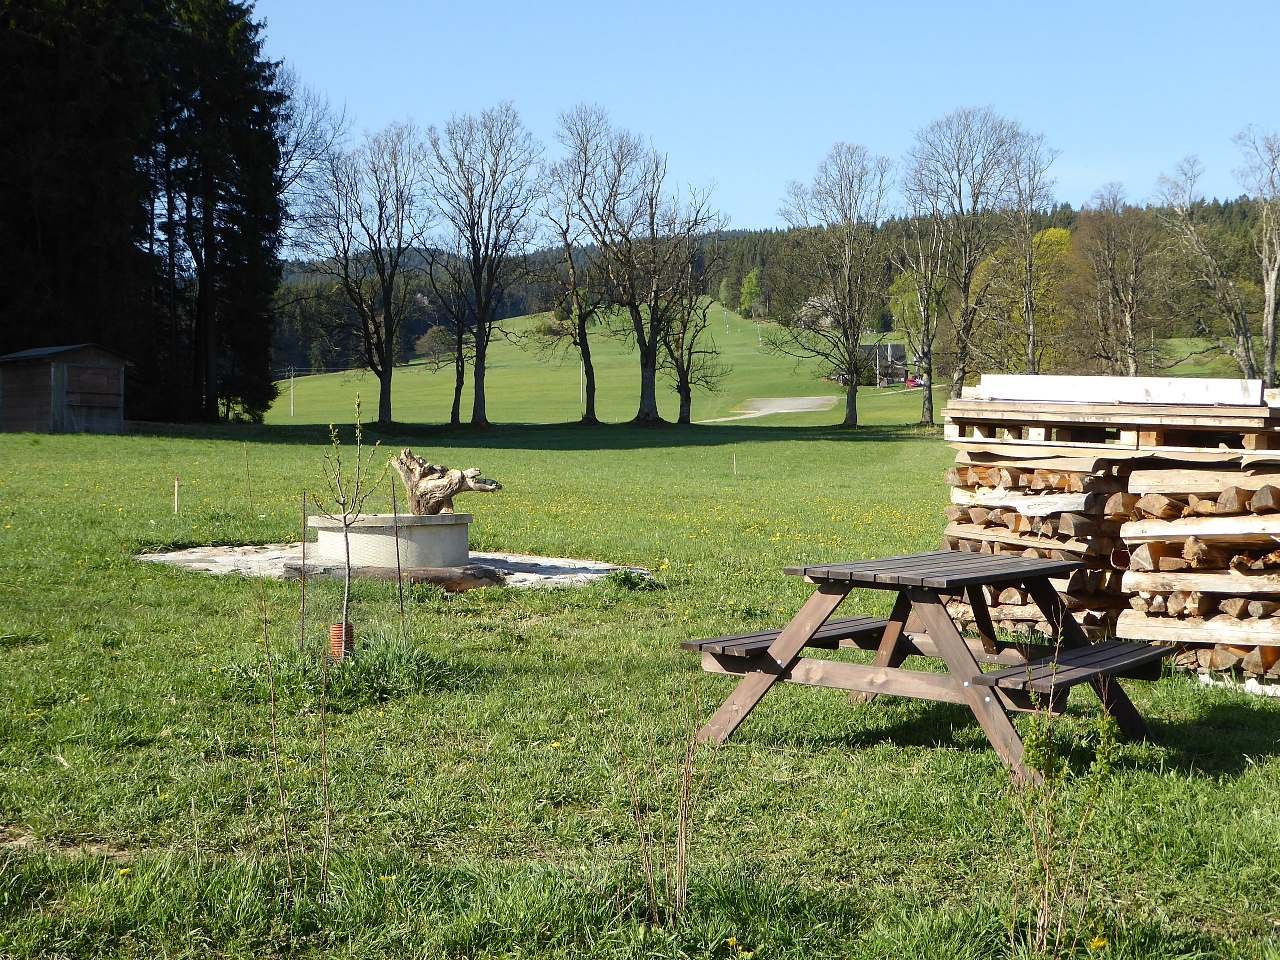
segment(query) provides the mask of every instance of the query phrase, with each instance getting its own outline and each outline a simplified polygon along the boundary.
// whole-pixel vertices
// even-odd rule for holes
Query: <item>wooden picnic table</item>
[[[1078,562],[941,551],[863,561],[787,568],[786,574],[801,576],[816,586],[813,594],[784,629],[688,642],[682,646],[702,653],[705,671],[742,676],[740,683],[699,733],[699,741],[725,742],[776,683],[785,682],[847,690],[870,697],[885,694],[968,705],[1000,758],[1018,779],[1038,780],[1040,775],[1022,765],[1024,747],[1009,712],[1043,709],[1062,711],[1071,686],[1089,683],[1125,737],[1145,738],[1145,723],[1117,681],[1118,676],[1153,679],[1159,675],[1160,661],[1174,649],[1147,643],[1112,641],[1091,645],[1050,581],[1083,566]],[[982,587],[1022,586],[1043,612],[1054,634],[1037,640],[1001,641],[992,625]],[[898,594],[888,619],[862,617],[833,621],[828,620],[853,589],[890,590]],[[804,648],[842,646],[876,651],[872,665],[800,656]],[[979,637],[968,641],[946,610],[946,598],[964,594],[973,611]],[[911,656],[939,658],[947,665],[945,674],[903,668],[903,662]],[[981,663],[1004,667],[984,674]]]

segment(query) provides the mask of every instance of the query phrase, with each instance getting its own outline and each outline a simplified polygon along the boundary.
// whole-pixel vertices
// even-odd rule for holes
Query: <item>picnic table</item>
[[[1022,765],[1024,746],[1009,712],[1049,709],[1061,713],[1071,687],[1088,683],[1126,738],[1146,738],[1146,725],[1116,678],[1156,679],[1162,661],[1174,648],[1142,642],[1109,641],[1091,645],[1051,582],[1083,566],[1080,562],[990,555],[947,550],[863,561],[787,568],[786,574],[801,576],[816,587],[812,596],[783,629],[686,642],[682,647],[702,653],[704,670],[743,677],[729,697],[699,732],[699,741],[724,743],[776,683],[783,682],[847,690],[869,698],[883,694],[968,705],[998,755],[1017,779],[1037,781],[1040,775]],[[982,587],[1022,586],[1045,615],[1052,635],[1004,642],[995,633]],[[830,616],[854,589],[890,590],[898,594],[888,619],[860,617],[831,621]],[[876,652],[872,665],[801,656],[805,648],[853,647]],[[967,640],[947,611],[946,598],[964,595],[972,608],[978,637]],[[930,672],[902,667],[910,656],[942,659],[947,672]],[[985,673],[980,664],[1002,667]]]

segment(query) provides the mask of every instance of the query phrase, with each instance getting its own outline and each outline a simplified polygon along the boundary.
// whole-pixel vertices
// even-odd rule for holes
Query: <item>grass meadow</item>
[[[936,431],[915,427],[919,394],[866,390],[863,430],[836,430],[839,410],[678,429],[565,426],[575,416],[577,369],[511,353],[491,376],[493,419],[526,423],[477,433],[402,425],[374,437],[390,450],[404,444],[502,480],[502,493],[469,499],[475,548],[599,558],[653,569],[659,589],[625,578],[569,591],[411,589],[402,622],[395,584],[356,582],[353,615],[360,655],[333,674],[323,699],[316,653],[341,601],[338,583],[308,583],[305,652],[299,652],[299,584],[203,575],[135,562],[139,550],[202,544],[280,542],[299,535],[301,493],[319,489],[327,420],[348,420],[355,377],[300,380],[293,421],[280,403],[264,427],[144,428],[126,437],[0,435],[0,956],[439,958],[989,958],[1027,955],[1021,944],[1042,881],[1015,790],[963,707],[883,698],[861,705],[834,691],[792,688],[771,694],[729,745],[695,754],[686,906],[677,914],[670,887],[681,758],[689,732],[727,695],[732,681],[703,674],[680,640],[784,623],[807,593],[783,565],[933,549],[940,537],[949,451]],[[1078,771],[1050,800],[1068,828],[1086,819],[1069,913],[1067,954],[1118,958],[1279,957],[1280,703],[1197,686],[1189,677],[1130,685],[1158,740],[1121,747],[1107,770],[1087,774],[1096,707],[1081,691],[1059,727]],[[694,417],[726,416],[744,397],[834,394],[810,372],[759,354],[749,325],[731,323],[734,375],[720,398],[699,398]],[[447,413],[447,379],[412,370],[397,376],[398,419],[438,420]],[[602,364],[602,414],[620,420],[631,413],[629,371]],[[852,596],[846,613],[887,613],[884,595]],[[180,513],[172,510],[173,477],[182,477]],[[370,507],[387,507],[387,480]]]

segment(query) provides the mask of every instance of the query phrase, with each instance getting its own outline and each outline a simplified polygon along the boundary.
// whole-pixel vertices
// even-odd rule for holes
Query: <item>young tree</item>
[[[1052,292],[1046,288],[1045,276],[1057,269],[1056,264],[1043,269],[1037,262],[1037,254],[1052,244],[1041,234],[1041,222],[1053,204],[1052,182],[1047,173],[1058,153],[1045,145],[1043,134],[1031,134],[1018,129],[1010,146],[1009,207],[1007,214],[1010,222],[1013,246],[1017,252],[1017,276],[1020,289],[1020,316],[1025,345],[1024,360],[1026,374],[1038,374],[1044,351],[1042,332],[1038,328],[1038,292]]]
[[[940,321],[944,316],[948,259],[948,225],[940,196],[933,188],[927,165],[909,163],[905,171],[903,190],[907,203],[908,216],[903,226],[896,261],[899,272],[893,312],[919,362],[925,385],[922,397],[921,424],[934,425],[934,349]]]
[[[705,292],[691,262],[681,289],[681,297],[662,333],[664,354],[663,369],[667,372],[679,398],[678,424],[690,424],[693,389],[698,388],[716,392],[730,369],[721,363],[711,330],[709,315],[712,300]],[[703,263],[701,269],[707,272],[709,264]]]
[[[508,101],[474,115],[455,116],[442,129],[429,128],[430,157],[426,176],[445,230],[443,241],[432,247],[429,275],[441,306],[449,313],[458,331],[469,330],[474,351],[472,426],[488,426],[485,386],[488,349],[499,322],[503,297],[534,234],[534,221],[540,190],[537,175],[542,150]]]
[[[753,314],[761,294],[759,268],[754,268],[743,277],[739,295],[739,310],[744,317],[750,318]]]
[[[1235,141],[1243,156],[1243,163],[1237,172],[1238,179],[1255,205],[1257,216],[1251,239],[1259,267],[1263,299],[1262,310],[1262,329],[1265,347],[1264,373],[1267,387],[1277,387],[1277,287],[1280,280],[1280,132],[1261,133],[1251,126],[1236,136]]]
[[[908,156],[909,181],[938,208],[945,224],[947,297],[942,301],[956,339],[951,388],[951,397],[959,397],[969,370],[975,324],[986,289],[975,280],[980,265],[1000,243],[1006,223],[1000,214],[1009,199],[1012,176],[1011,152],[1020,135],[1017,125],[986,108],[963,108],[938,119],[918,132]]]
[[[1128,205],[1121,185],[1113,182],[1105,185],[1094,194],[1091,205],[1082,211],[1076,238],[1086,264],[1090,291],[1088,313],[1097,325],[1097,354],[1108,372],[1138,376],[1142,338],[1152,325],[1161,278],[1160,251],[1162,239],[1158,224],[1151,211]]]
[[[566,160],[551,165],[546,174],[546,193],[542,214],[551,231],[557,251],[546,280],[556,304],[554,321],[550,331],[551,340],[569,342],[578,351],[584,378],[585,405],[580,423],[591,425],[599,422],[596,413],[596,378],[590,339],[591,328],[610,305],[597,250],[591,248],[586,241],[589,235],[581,213],[584,168]]]
[[[843,426],[858,426],[857,389],[866,361],[861,341],[864,333],[885,309],[888,293],[890,257],[889,239],[880,222],[890,177],[891,161],[872,155],[861,145],[838,143],[827,153],[810,185],[792,183],[782,215],[799,234],[799,251],[794,267],[798,282],[792,292],[788,312],[769,339],[773,349],[798,358],[815,358],[827,364],[846,387],[846,404]]]
[[[423,192],[427,156],[417,130],[410,124],[393,124],[378,133],[366,135],[361,145],[350,151],[332,150],[309,181],[305,206],[300,218],[299,245],[311,256],[313,271],[329,277],[350,303],[362,345],[365,364],[379,379],[378,424],[392,423],[392,379],[401,344],[402,327],[416,305],[415,284],[419,253],[430,218]]]
[[[1245,378],[1257,378],[1260,372],[1256,354],[1255,333],[1250,320],[1246,296],[1229,269],[1213,231],[1203,222],[1203,200],[1197,185],[1203,169],[1196,157],[1188,157],[1179,164],[1174,175],[1160,178],[1164,205],[1163,217],[1174,238],[1187,270],[1196,284],[1209,293],[1226,325],[1226,335],[1207,330],[1219,349],[1233,358]],[[1273,348],[1264,347],[1266,354]]]
[[[614,129],[602,108],[582,105],[561,116],[558,138],[566,151],[564,162],[572,166],[581,189],[579,209],[592,242],[599,248],[601,264],[614,305],[623,310],[629,322],[629,334],[636,343],[640,369],[640,399],[634,423],[654,424],[663,422],[657,404],[656,383],[665,331],[685,301],[684,286],[688,269],[698,258],[697,237],[723,226],[718,215],[711,209],[708,192],[692,190],[683,196],[666,188],[667,159],[629,132]]]
[[[717,299],[726,309],[732,310],[736,310],[738,302],[737,295],[737,290],[727,274],[720,281]]]
[[[987,288],[979,316],[972,355],[996,370],[1037,375],[1049,367],[1058,367],[1072,355],[1080,354],[1078,346],[1068,347],[1067,336],[1076,315],[1071,295],[1076,263],[1069,229],[1053,226],[1032,234],[1030,255],[1022,249],[1022,240],[1015,235],[982,263],[976,275],[976,283]],[[1029,304],[1033,312],[1030,318],[1025,314]]]

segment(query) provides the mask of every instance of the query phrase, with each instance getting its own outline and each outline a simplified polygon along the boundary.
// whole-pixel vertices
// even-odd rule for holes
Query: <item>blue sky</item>
[[[267,54],[291,62],[305,81],[346,107],[356,132],[403,118],[429,124],[509,98],[529,126],[550,148],[558,112],[580,101],[599,102],[621,124],[644,134],[670,155],[671,173],[685,183],[714,184],[716,203],[737,227],[772,226],[787,182],[807,178],[833,141],[848,140],[897,158],[920,126],[958,106],[988,105],[1046,136],[1061,154],[1054,168],[1058,197],[1079,205],[1107,180],[1123,182],[1133,200],[1152,197],[1157,177],[1194,152],[1207,167],[1203,186],[1210,195],[1236,195],[1234,134],[1246,124],[1280,128],[1276,39],[1280,13],[1273,2],[956,3],[675,2],[619,3],[415,3],[408,0],[258,0],[257,13],[267,21]]]

